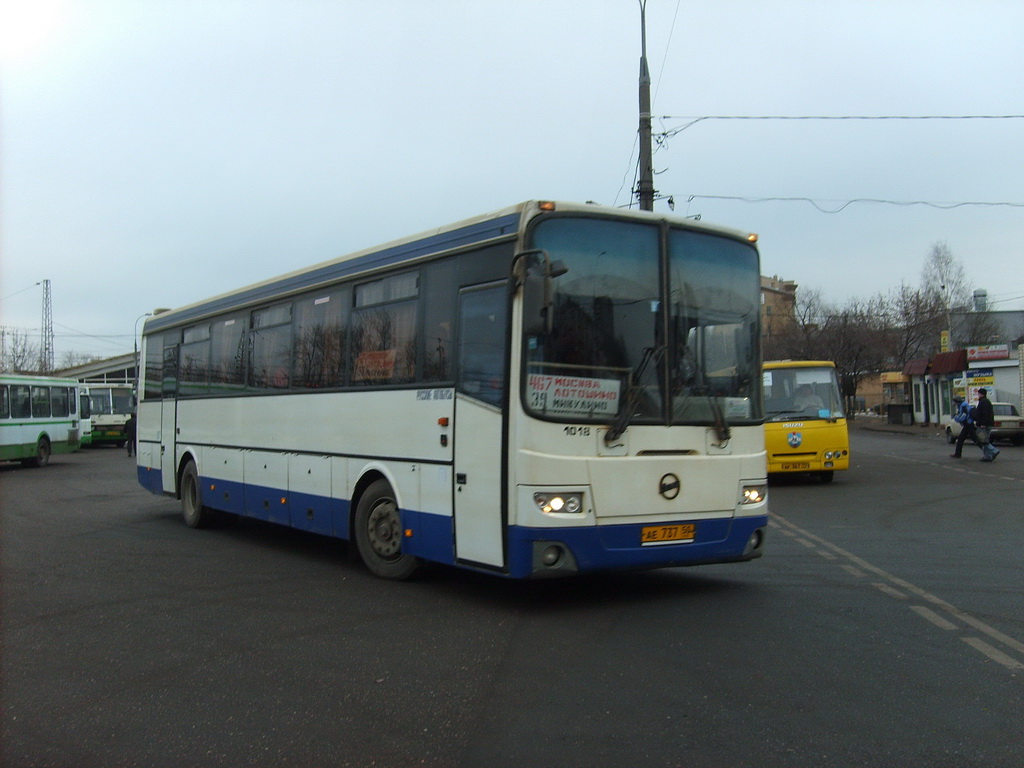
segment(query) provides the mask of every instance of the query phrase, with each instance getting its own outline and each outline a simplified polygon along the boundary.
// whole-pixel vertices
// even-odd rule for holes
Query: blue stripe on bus
[[[138,482],[146,489],[155,494],[159,495],[163,493],[162,482],[162,474],[161,469],[141,466],[137,466],[137,472]]]
[[[534,573],[533,542],[561,543],[571,551],[580,572],[681,566],[741,560],[753,531],[768,526],[765,515],[696,521],[697,537],[692,543],[640,546],[642,523],[605,526],[546,528],[509,527],[509,558],[507,574],[515,578],[529,577]],[[210,478],[200,478],[203,504],[214,509],[257,518],[328,536],[349,540],[350,501],[287,491]],[[403,530],[410,532],[403,542],[403,552],[437,563],[455,564],[452,517],[413,510],[401,509]],[[141,485],[156,494],[162,494],[161,469],[140,467],[137,474]]]
[[[263,520],[346,540],[350,538],[349,524],[351,505],[349,500],[251,485],[202,476],[199,481],[203,505],[213,509]],[[403,543],[403,551],[434,562],[452,564],[454,560],[452,517],[412,510],[401,509],[403,529],[411,533]],[[148,468],[139,466],[137,470],[140,484],[152,493],[162,494],[162,474],[160,468]]]
[[[145,323],[144,333],[154,332],[200,316],[223,311],[257,301],[277,297],[281,294],[307,287],[335,281],[356,273],[393,265],[420,257],[492,239],[517,232],[521,215],[516,213],[406,243],[351,259],[333,262],[316,269],[288,276],[179,311],[173,311],[153,317]]]

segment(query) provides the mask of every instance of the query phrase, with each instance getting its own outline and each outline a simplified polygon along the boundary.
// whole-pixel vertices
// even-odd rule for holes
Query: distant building
[[[768,277],[762,275],[760,279],[761,291],[762,342],[766,342],[795,322],[796,292],[798,284],[793,281],[781,279],[777,276]]]
[[[1013,346],[1024,344],[1024,311],[1014,310],[980,310],[974,311],[952,310],[949,315],[951,343],[953,348],[964,348],[977,345],[1006,344]]]
[[[67,368],[56,371],[54,375],[76,379],[81,382],[106,383],[135,383],[137,375],[136,356],[133,352],[117,356],[93,361],[88,363]]]

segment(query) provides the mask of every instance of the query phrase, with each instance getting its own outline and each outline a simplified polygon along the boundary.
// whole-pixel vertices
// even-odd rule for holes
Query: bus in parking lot
[[[833,480],[835,472],[848,470],[850,457],[848,427],[834,362],[809,360],[766,361],[763,365],[763,386],[765,401],[765,436],[769,474],[796,473],[812,473],[827,483]]]
[[[113,383],[90,383],[86,385],[91,408],[91,444],[96,445],[112,444],[118,447],[123,447],[127,439],[125,425],[135,409],[135,395],[133,386],[128,383],[119,384]]]
[[[26,465],[39,467],[47,465],[52,454],[70,453],[78,449],[81,443],[81,429],[79,407],[79,385],[76,380],[41,376],[2,374],[0,378],[0,461],[20,461]]]
[[[184,521],[197,528],[240,514],[352,541],[366,566],[379,577],[405,578],[426,560],[517,578],[557,576],[589,571],[745,561],[761,556],[767,522],[765,455],[759,353],[760,277],[756,237],[668,215],[548,201],[528,202],[316,265],[149,318],[144,326],[137,459],[139,482],[150,491],[180,498]]]

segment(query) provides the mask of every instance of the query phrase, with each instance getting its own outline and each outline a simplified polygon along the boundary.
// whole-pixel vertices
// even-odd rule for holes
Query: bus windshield
[[[763,379],[766,415],[767,421],[783,421],[795,418],[806,419],[837,419],[844,418],[843,404],[834,367],[773,367],[779,365],[774,363],[772,368],[765,368]]]
[[[607,423],[626,410],[630,424],[707,424],[725,419],[730,423],[751,423],[761,419],[760,378],[755,367],[759,340],[759,269],[757,252],[752,246],[725,236],[639,222],[566,216],[545,218],[533,230],[531,248],[544,250],[552,262],[559,262],[566,270],[552,280],[551,331],[527,328],[524,366],[526,405],[534,415],[549,419]]]
[[[129,415],[134,409],[134,397],[130,388],[104,388],[100,389],[90,388],[90,398],[91,414],[96,415]]]

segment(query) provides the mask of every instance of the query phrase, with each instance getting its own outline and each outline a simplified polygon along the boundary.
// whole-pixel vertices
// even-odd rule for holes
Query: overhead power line
[[[656,135],[661,139],[670,138],[701,122],[714,120],[723,121],[733,120],[738,121],[930,121],[1003,120],[1023,120],[1024,115],[726,115],[680,116],[665,115],[657,118],[662,121],[686,120],[685,125],[668,129]]]
[[[973,201],[951,202],[916,201],[903,201],[872,198],[859,198],[847,200],[839,200],[821,201],[806,197],[754,197],[719,195],[705,195],[696,194],[688,196],[688,203],[698,199],[715,200],[726,200],[750,203],[783,202],[803,202],[811,205],[823,213],[835,214],[844,210],[851,205],[858,203],[866,203],[897,206],[922,206],[945,210],[963,207],[1001,207],[1024,208],[1024,203],[997,201]],[[838,207],[825,207],[824,202],[837,203]]]

